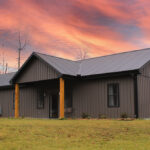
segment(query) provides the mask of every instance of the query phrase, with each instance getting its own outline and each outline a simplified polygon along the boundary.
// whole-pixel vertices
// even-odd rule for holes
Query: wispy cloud
[[[32,51],[38,51],[62,57],[74,59],[78,49],[84,48],[88,48],[90,57],[101,55],[130,50],[135,49],[145,48],[150,46],[149,40],[150,36],[150,25],[149,27],[150,19],[150,3],[146,0],[129,0],[125,1],[115,0],[112,1],[108,0],[103,1],[95,0],[91,1],[87,0],[27,0],[0,0],[0,54],[4,50],[8,62],[11,67],[17,67],[17,35],[18,31],[21,31],[22,35],[28,37],[29,43],[26,49],[22,53],[23,58],[22,63]]]

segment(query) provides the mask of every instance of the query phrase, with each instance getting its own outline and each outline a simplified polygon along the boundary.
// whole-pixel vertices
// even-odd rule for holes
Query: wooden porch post
[[[17,84],[15,84],[15,118],[18,118],[19,116],[19,85]]]
[[[59,114],[59,118],[61,118],[59,119],[64,118],[64,79],[62,78],[60,78],[60,105],[59,109],[60,107]]]

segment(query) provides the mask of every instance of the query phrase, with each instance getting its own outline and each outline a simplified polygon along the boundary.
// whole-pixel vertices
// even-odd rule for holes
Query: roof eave
[[[125,71],[115,72],[100,74],[86,75],[81,76],[81,78],[86,79],[101,78],[109,77],[113,77],[117,76],[115,77],[122,76],[131,75],[136,74],[140,74],[140,73],[139,69],[134,69],[136,70],[129,70]]]
[[[15,86],[11,85],[2,85],[4,86],[0,86],[0,90],[1,89],[13,88]]]

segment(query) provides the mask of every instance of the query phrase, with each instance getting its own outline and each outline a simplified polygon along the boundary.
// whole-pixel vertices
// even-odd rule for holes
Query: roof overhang
[[[89,75],[85,76],[87,75],[83,76],[78,76],[78,78],[87,79],[103,78],[114,77],[119,77],[128,76],[132,76],[136,74],[140,74],[140,73],[139,69],[134,70],[124,71],[116,72],[101,74]]]

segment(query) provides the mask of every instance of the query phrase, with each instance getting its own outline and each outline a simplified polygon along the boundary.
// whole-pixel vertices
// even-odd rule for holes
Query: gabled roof
[[[9,82],[13,76],[14,76],[15,72],[11,73],[3,74],[0,74],[0,86],[10,86],[10,82]]]
[[[70,60],[57,57],[44,54],[38,53],[37,52],[33,54],[37,56],[46,62],[51,66],[57,70],[60,74],[67,75],[76,76],[77,73],[79,68],[80,62],[76,61],[74,61]]]
[[[150,48],[146,48],[148,49],[144,49],[126,52],[115,54],[104,56],[94,58],[84,59],[86,60],[76,61],[68,60],[52,56],[38,53],[34,53],[37,55],[42,59],[52,66],[62,74],[76,76],[78,75],[83,76],[97,75],[110,73],[114,73],[126,71],[138,70],[139,69],[150,60]]]
[[[3,78],[7,79],[3,81],[0,81],[0,86],[7,85],[9,80],[8,79],[14,80],[18,75],[24,68],[32,58],[33,57],[40,59],[55,69],[61,75],[66,75],[75,76],[79,75],[85,77],[83,76],[100,75],[110,73],[116,73],[128,71],[133,71],[138,70],[142,67],[148,62],[150,61],[150,48],[146,48],[148,49],[144,49],[127,52],[98,57],[94,58],[87,59],[79,61],[74,61],[61,58],[44,54],[34,52],[27,60],[15,75],[14,76],[14,72],[11,77],[11,75],[5,75],[1,78],[5,79]]]
[[[110,73],[114,73],[126,71],[138,70],[139,69],[145,64],[149,61],[150,61],[150,48],[146,48],[148,49],[144,49],[132,51],[115,54],[99,57],[88,59],[86,59],[81,62],[80,69],[78,72],[78,74],[80,74],[82,76],[96,75]]]
[[[35,52],[33,52],[28,58],[18,71],[16,72],[10,81],[11,82],[12,82],[17,78],[20,73],[25,67],[33,57],[35,57],[41,60],[42,61],[43,61],[51,67],[55,69],[60,75],[65,75],[76,76],[76,72],[78,71],[79,65],[81,63],[74,61],[65,59],[53,56],[48,55]]]

